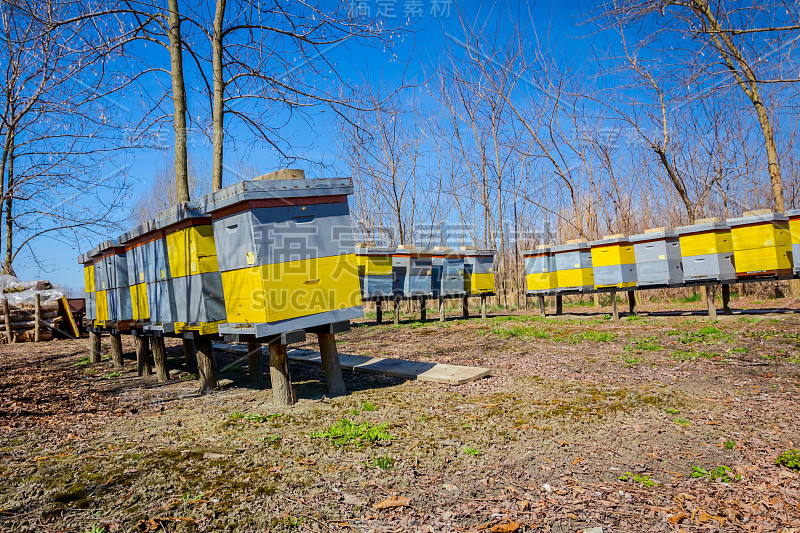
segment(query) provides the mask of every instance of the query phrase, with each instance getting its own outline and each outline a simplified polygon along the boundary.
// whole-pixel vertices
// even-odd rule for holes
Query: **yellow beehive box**
[[[95,292],[95,282],[94,265],[90,264],[84,266],[85,290],[86,294],[87,293]]]
[[[470,293],[477,294],[491,292],[495,291],[495,277],[494,273],[477,273],[473,272],[469,274],[465,273],[465,291],[469,291]]]
[[[366,275],[392,275],[392,255],[356,255],[357,264],[359,268],[359,274]]]
[[[557,275],[556,272],[549,272],[547,273],[538,273],[528,274],[526,277],[528,291],[552,290],[558,287]]]
[[[356,273],[357,266],[355,254],[342,255],[263,265],[222,272],[222,276],[227,317],[228,322],[253,324],[279,321],[361,305],[361,294],[358,277]]]
[[[201,224],[187,227],[171,233],[166,236],[167,250],[171,274],[173,278],[219,271],[213,229],[210,224]]]
[[[786,215],[765,210],[745,213],[743,217],[730,219],[726,222],[731,228],[731,236],[737,277],[751,277],[782,276],[790,274],[793,267],[792,254],[792,239],[789,224],[789,220]]]
[[[101,325],[105,322],[109,320],[108,306],[107,297],[107,290],[96,291],[96,307],[97,321]]]
[[[635,263],[634,246],[621,235],[610,235],[605,237],[596,245],[592,244],[591,251],[592,263],[593,267],[597,267],[614,266]],[[611,241],[606,243],[603,241]]]
[[[145,282],[130,286],[133,320],[141,321],[149,319],[149,309],[147,295],[147,287]]]
[[[575,287],[594,286],[594,277],[593,268],[579,268],[579,269],[557,270],[557,288],[564,289]]]
[[[698,227],[696,231],[679,232],[680,236],[679,239],[682,257],[688,257],[712,254],[725,254],[733,252],[733,247],[730,229],[729,227],[719,223],[718,218],[709,218],[696,221],[694,226],[687,226],[686,228]]]

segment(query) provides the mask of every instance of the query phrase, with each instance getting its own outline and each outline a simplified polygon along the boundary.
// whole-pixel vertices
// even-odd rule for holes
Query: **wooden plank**
[[[80,335],[78,328],[71,311],[66,296],[62,296],[61,300],[63,315],[67,316],[70,327],[71,332],[74,338],[78,338]]]

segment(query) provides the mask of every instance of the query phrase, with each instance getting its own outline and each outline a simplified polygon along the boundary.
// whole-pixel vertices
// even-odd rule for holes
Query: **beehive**
[[[396,249],[389,247],[378,247],[371,243],[360,243],[356,245],[355,251],[361,289],[362,299],[384,299],[392,296],[393,277],[392,272],[392,255]]]
[[[172,325],[176,333],[194,331],[203,334],[216,333],[219,324],[225,321],[226,317],[221,275],[217,263],[217,255],[211,217],[202,212],[197,203],[189,202],[177,206],[160,214],[156,221],[157,229],[163,231],[164,239],[153,239],[150,248],[145,248],[145,263],[152,262],[146,268],[146,279],[163,278],[148,284],[148,300],[150,309],[158,309],[159,317],[150,317],[164,323],[172,313],[171,305],[174,301],[174,318]],[[166,262],[158,258],[163,246],[166,250]]]
[[[609,235],[599,240],[590,242],[595,289],[620,288],[629,288],[636,286],[636,269],[634,251],[634,247],[627,238],[621,235]]]
[[[144,263],[143,256],[141,252],[143,247],[141,236],[146,230],[146,226],[139,226],[119,237],[119,241],[120,245],[124,246],[127,258],[127,271],[132,312],[132,320],[136,322],[142,322],[149,321],[149,308],[147,300],[147,295],[146,284],[144,281]]]
[[[98,309],[98,320],[102,322],[110,322],[115,323],[132,320],[132,310],[128,280],[127,254],[124,247],[119,245],[118,241],[114,239],[100,244],[94,251],[99,254],[100,258],[95,264],[95,289],[99,280],[99,290],[96,294],[96,305]]]
[[[433,252],[430,250],[418,249],[410,245],[400,245],[397,249],[392,259],[393,283],[393,294],[398,297],[409,297],[432,296],[432,270],[433,264],[432,260]]]
[[[495,275],[494,271],[495,251],[486,249],[478,249],[466,247],[461,248],[464,255],[464,266],[463,275],[464,285],[463,289],[466,294],[490,294],[495,292]]]
[[[679,238],[675,231],[663,228],[646,229],[643,234],[636,235],[629,237],[634,249],[636,271],[637,287],[648,288],[674,286],[683,282],[683,272]]]
[[[85,309],[85,320],[92,326],[97,319],[96,296],[94,259],[87,253],[79,255],[79,263],[83,265],[84,273],[84,287]]]
[[[361,296],[347,196],[353,193],[352,179],[348,178],[330,179],[284,179],[241,182],[199,199],[203,212],[212,217],[215,243],[227,318],[227,323],[220,327],[220,333],[263,337],[362,317]],[[170,265],[176,281],[176,268],[170,255]],[[212,268],[208,259],[204,268],[199,262],[198,269]]]
[[[594,277],[590,245],[585,240],[575,240],[563,245],[552,246],[552,251],[556,269],[557,287],[557,292],[585,291],[594,289]]]
[[[558,286],[557,274],[554,255],[552,251],[552,245],[540,245],[533,250],[523,251],[525,267],[527,287],[528,294],[545,294],[553,292]]]
[[[716,218],[700,219],[693,225],[680,227],[676,229],[679,238],[684,274],[684,282],[691,283],[735,281],[736,277],[733,249],[730,228]]]
[[[790,210],[786,212],[788,219],[790,232],[790,236],[792,252],[793,272],[795,277],[800,277],[800,210]]]
[[[729,219],[725,222],[731,227],[731,236],[737,279],[789,277],[793,272],[792,242],[788,217],[781,213],[777,213],[767,210],[746,212],[742,217]]]
[[[431,286],[434,297],[459,296],[464,294],[464,260],[465,256],[463,252],[454,250],[448,247],[435,247],[433,251],[431,275]]]

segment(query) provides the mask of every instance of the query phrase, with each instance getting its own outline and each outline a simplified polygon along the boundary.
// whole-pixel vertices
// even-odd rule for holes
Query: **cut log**
[[[90,349],[90,363],[99,363],[101,360],[101,336],[98,332],[89,331]]]
[[[169,376],[166,365],[166,349],[163,337],[151,337],[151,346],[156,372],[158,382],[165,382],[169,381]]]
[[[197,370],[197,362],[196,347],[193,339],[183,337],[182,341],[184,354],[184,362],[188,370],[192,372]]]
[[[290,377],[288,367],[288,359],[285,345],[275,343],[269,345],[270,357],[270,364],[271,386],[273,394],[273,402],[276,407],[281,407],[293,405],[293,396]]]
[[[114,368],[119,369],[124,368],[123,355],[121,340],[121,335],[117,333],[110,334],[111,346],[111,355]]]
[[[263,384],[265,380],[264,363],[263,352],[261,343],[256,341],[251,341],[247,343],[248,355],[248,369],[250,381],[252,384],[259,385]]]
[[[209,394],[218,388],[218,384],[214,364],[212,343],[211,339],[206,336],[195,341],[197,352],[198,371],[200,380],[200,394]]]
[[[13,305],[9,305],[9,310],[10,314],[21,313],[29,313],[32,317],[35,312],[35,306],[33,303],[29,304],[25,304]],[[59,301],[53,301],[41,302],[41,310],[43,313],[48,312],[54,312],[58,313],[59,309]],[[1,314],[0,312],[0,317],[4,317],[6,313],[4,308]]]
[[[52,332],[49,330],[44,330],[39,332],[39,341],[36,341],[36,334],[33,328],[25,330],[15,331],[14,335],[15,337],[15,342],[35,342],[52,340],[53,336]]]
[[[346,389],[343,379],[339,357],[334,335],[329,333],[318,333],[318,340],[322,364],[325,375],[328,394],[331,397],[341,396],[346,394]]]
[[[152,371],[150,364],[149,343],[147,337],[134,337],[135,341],[137,364],[137,372],[139,376],[151,375]]]

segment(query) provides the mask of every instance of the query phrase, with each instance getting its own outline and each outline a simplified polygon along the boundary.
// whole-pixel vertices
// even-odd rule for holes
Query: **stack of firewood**
[[[36,340],[36,328],[37,320],[35,303],[29,304],[25,303],[17,305],[8,304],[4,301],[0,311],[0,333],[4,342],[8,343],[8,327],[11,331],[11,342],[31,342]],[[40,303],[38,322],[39,326],[38,340],[42,342],[53,338],[52,328],[56,328],[64,319],[60,306],[60,300],[53,300]],[[6,308],[8,312],[8,320],[6,320]]]

